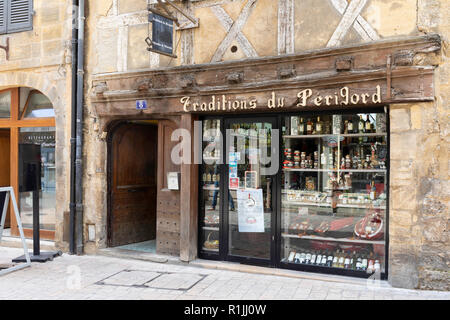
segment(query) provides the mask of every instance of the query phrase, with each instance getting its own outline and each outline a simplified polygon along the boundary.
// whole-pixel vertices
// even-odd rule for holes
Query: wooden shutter
[[[6,33],[6,1],[8,0],[0,0],[0,34],[2,34]]]
[[[8,11],[7,28],[7,33],[14,32],[23,31],[32,29],[32,0],[7,0],[9,3],[7,13]]]

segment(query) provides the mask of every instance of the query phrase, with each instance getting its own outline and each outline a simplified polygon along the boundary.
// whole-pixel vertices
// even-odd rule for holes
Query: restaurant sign
[[[280,108],[287,106],[305,107],[336,106],[367,105],[383,104],[381,85],[377,85],[371,92],[352,91],[349,87],[345,86],[338,90],[334,90],[323,92],[313,90],[308,88],[298,91],[294,103],[288,102],[289,97],[272,92],[262,103],[254,97],[247,99],[235,99],[227,97],[227,95],[214,95],[205,101],[195,100],[193,97],[185,96],[180,99],[184,112],[200,112],[223,111],[236,111],[256,109],[260,105],[269,109]]]

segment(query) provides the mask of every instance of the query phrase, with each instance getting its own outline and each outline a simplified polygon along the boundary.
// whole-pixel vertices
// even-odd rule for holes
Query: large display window
[[[202,124],[203,162],[200,172],[200,214],[199,251],[201,257],[311,271],[367,277],[375,273],[384,279],[387,275],[388,177],[389,157],[387,112],[378,108],[369,112],[307,113],[257,117],[246,119],[226,117],[204,119]],[[262,228],[258,230],[256,218],[254,225],[249,227],[242,222],[248,211],[244,206],[250,199],[256,199],[256,207],[261,206]],[[259,163],[256,158],[264,154],[269,155],[277,150],[279,154],[278,172],[267,175],[260,170],[275,163]],[[243,142],[239,149],[233,136],[241,137]]]
[[[386,273],[386,247],[388,183],[387,177],[388,147],[386,124],[386,113],[375,113],[337,114],[283,117],[282,157],[283,161],[281,173],[282,180],[281,197],[281,263],[292,266],[299,265],[307,269],[329,272],[359,274]]]

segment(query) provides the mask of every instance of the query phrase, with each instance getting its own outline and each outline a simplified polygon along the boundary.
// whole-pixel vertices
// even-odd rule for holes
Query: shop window
[[[32,30],[33,24],[33,0],[0,0],[0,34],[11,33]]]
[[[19,135],[19,153],[20,169],[19,176],[26,174],[25,165],[37,160],[38,164],[38,175],[40,175],[40,181],[38,181],[39,195],[40,229],[55,231],[55,207],[56,203],[55,192],[56,181],[55,168],[55,127],[38,127],[36,128],[20,128]],[[20,199],[21,216],[24,228],[32,228],[33,206],[33,192],[24,186],[26,180],[21,177],[18,179],[23,185],[19,185]]]
[[[9,91],[4,92],[0,93],[0,118],[10,118],[11,110],[11,92]]]

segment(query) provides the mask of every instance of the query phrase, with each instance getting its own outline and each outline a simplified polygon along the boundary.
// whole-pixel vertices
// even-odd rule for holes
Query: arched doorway
[[[158,128],[157,121],[129,121],[118,124],[111,133],[108,140],[108,198],[108,246],[134,250],[138,249],[145,251],[154,252],[156,247],[156,214],[157,180]]]
[[[54,239],[55,234],[56,216],[55,208],[56,200],[56,173],[55,150],[55,115],[52,103],[44,94],[37,90],[27,87],[5,89],[0,91],[0,186],[13,186],[16,194],[26,237],[32,237],[32,193],[24,188],[23,180],[25,168],[24,164],[31,158],[40,162],[40,234],[42,239]],[[10,227],[12,236],[19,234],[15,218],[10,211],[6,220],[6,228]]]

